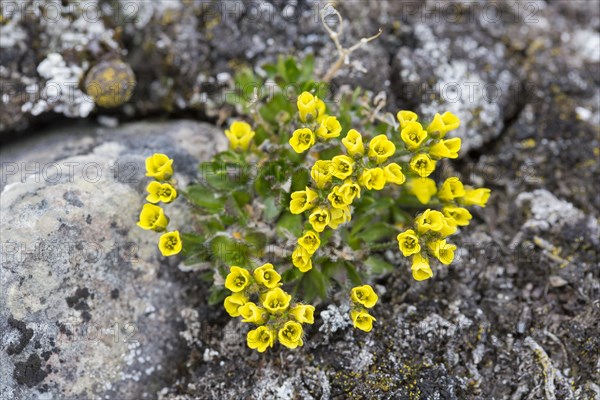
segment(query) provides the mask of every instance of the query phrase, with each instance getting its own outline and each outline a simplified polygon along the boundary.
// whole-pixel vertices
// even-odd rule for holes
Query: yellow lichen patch
[[[133,93],[136,82],[134,72],[128,64],[118,59],[103,61],[91,68],[87,74],[84,85],[86,94],[99,106],[106,108],[111,108],[119,106],[127,102]]]
[[[535,139],[531,138],[527,139],[526,139],[520,142],[520,147],[523,149],[530,149],[535,147],[536,145],[537,144]]]

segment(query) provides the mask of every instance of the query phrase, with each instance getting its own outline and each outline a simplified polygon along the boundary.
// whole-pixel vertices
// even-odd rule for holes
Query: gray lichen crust
[[[2,400],[45,398],[111,398],[152,397],[169,379],[183,354],[185,345],[179,338],[178,327],[182,320],[178,306],[184,303],[185,282],[178,278],[176,263],[161,258],[156,244],[158,237],[136,228],[135,224],[145,196],[144,158],[158,151],[168,152],[176,161],[176,178],[182,186],[190,179],[189,169],[184,165],[194,164],[225,144],[221,131],[208,125],[182,121],[173,123],[135,124],[113,129],[93,127],[46,135],[37,149],[25,145],[2,151],[3,166],[16,165],[16,173],[3,175],[7,180],[1,195],[2,277],[0,295],[0,340],[3,345],[0,354],[0,391]],[[184,228],[188,216],[182,201],[168,209],[172,224]],[[63,143],[81,147],[81,154],[60,154]]]

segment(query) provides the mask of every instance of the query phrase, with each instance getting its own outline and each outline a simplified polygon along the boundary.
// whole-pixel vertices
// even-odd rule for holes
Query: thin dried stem
[[[326,13],[326,9],[321,10],[320,15],[322,24],[328,33],[335,45],[338,52],[338,58],[334,64],[328,70],[321,80],[322,82],[329,83],[342,66],[349,63],[349,55],[365,44],[377,38],[382,34],[382,30],[380,28],[377,34],[366,38],[362,38],[355,44],[349,48],[344,48],[340,42],[340,38],[343,32],[343,19],[341,15],[334,7],[330,7],[331,12],[338,18],[338,26],[336,31],[332,30],[325,21]]]

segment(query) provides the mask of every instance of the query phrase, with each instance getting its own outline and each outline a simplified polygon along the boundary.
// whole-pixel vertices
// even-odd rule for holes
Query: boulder
[[[0,399],[150,398],[172,379],[185,354],[185,345],[179,335],[182,307],[186,284],[181,278],[176,259],[162,257],[156,245],[159,234],[142,230],[135,225],[145,197],[145,186],[150,178],[145,177],[144,158],[155,152],[163,152],[174,158],[175,178],[182,187],[194,177],[198,162],[226,145],[223,133],[213,126],[186,120],[173,122],[134,123],[110,129],[93,126],[78,126],[47,133],[43,137],[3,149],[1,218],[2,258],[0,301]],[[188,212],[181,198],[164,209],[171,219],[169,229],[185,229]]]

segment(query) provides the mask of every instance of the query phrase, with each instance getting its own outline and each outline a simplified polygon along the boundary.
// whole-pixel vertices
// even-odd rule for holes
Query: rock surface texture
[[[171,123],[138,123],[113,129],[78,126],[1,151],[5,182],[1,196],[1,219],[2,259],[0,307],[0,396],[2,400],[15,399],[154,398],[159,390],[172,381],[186,354],[185,344],[179,336],[183,320],[179,311],[185,303],[186,286],[173,260],[160,257],[156,244],[158,234],[143,231],[134,225],[144,200],[146,184],[144,158],[154,152],[165,151],[180,165],[175,177],[181,185],[187,184],[199,160],[225,145],[221,131],[209,125],[186,121]],[[185,208],[173,203],[168,212],[174,226],[184,227],[186,219]]]
[[[450,109],[465,122],[457,132],[464,144],[460,160],[442,165],[444,174],[494,190],[487,208],[475,212],[472,224],[457,237],[457,260],[449,267],[436,269],[433,280],[413,282],[408,265],[399,258],[396,271],[376,281],[381,303],[375,309],[377,324],[370,335],[353,329],[337,305],[320,304],[316,324],[306,332],[305,346],[292,352],[277,347],[264,356],[245,347],[245,327],[230,318],[220,306],[210,307],[200,272],[179,270],[177,260],[160,258],[153,236],[134,226],[144,198],[143,158],[157,150],[173,155],[182,187],[195,178],[196,163],[225,144],[219,128],[188,121],[142,122],[111,128],[77,126],[35,138],[22,130],[25,139],[2,149],[0,340],[0,399],[231,399],[539,399],[600,399],[600,292],[599,233],[600,200],[596,182],[600,172],[600,11],[588,1],[461,2],[341,1],[338,9],[346,18],[346,44],[383,29],[383,36],[352,56],[353,65],[333,79],[335,89],[348,83],[386,94],[387,110],[410,109],[429,115]],[[138,119],[148,115],[191,116],[214,121],[234,111],[223,105],[223,93],[237,67],[273,61],[280,54],[314,54],[321,74],[335,58],[335,50],[316,17],[320,1],[213,2],[165,1],[80,2],[76,8],[48,0],[18,3],[24,5],[70,7],[57,22],[18,9],[0,22],[0,75],[3,90],[0,110],[0,141],[16,136],[15,130],[47,121],[52,115]],[[85,101],[81,87],[74,88],[70,98],[20,95],[51,90],[53,80],[78,83],[92,66],[115,55],[130,65],[138,82],[128,103],[107,111]],[[104,15],[92,24],[84,23],[81,6],[96,3]],[[172,224],[184,226],[187,213],[181,203],[171,206]]]

